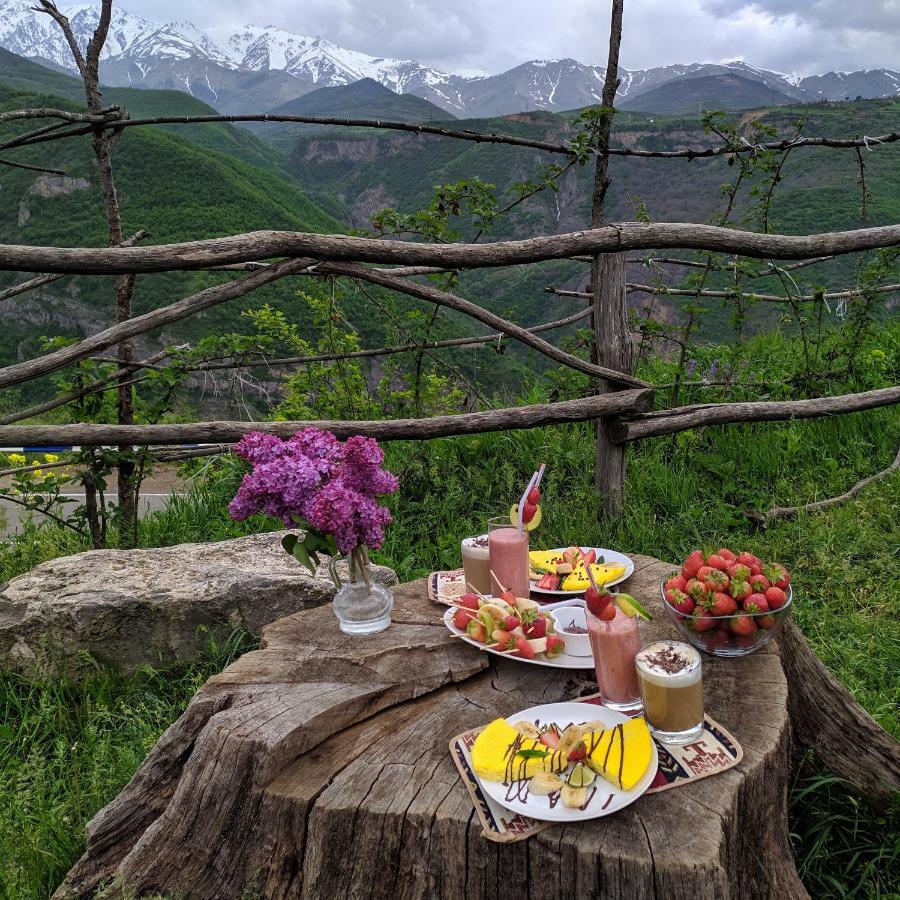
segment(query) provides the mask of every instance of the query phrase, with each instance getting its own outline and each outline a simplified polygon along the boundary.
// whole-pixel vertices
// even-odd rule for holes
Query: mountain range
[[[336,45],[324,37],[302,35],[271,26],[217,27],[204,31],[187,22],[155,22],[116,6],[101,63],[103,83],[114,86],[174,89],[188,93],[224,112],[271,111],[319,88],[338,87],[369,78],[397,94],[415,96],[432,103],[442,118],[499,116],[537,110],[562,111],[599,103],[606,69],[571,59],[531,60],[497,75],[467,76],[443,72],[416,61],[377,57]],[[900,96],[900,72],[884,68],[818,75],[782,74],[737,61],[664,66],[641,70],[621,69],[617,106],[652,113],[678,113],[712,107],[737,108],[846,99]],[[69,72],[73,69],[70,51],[60,30],[47,16],[34,11],[30,0],[0,0],[0,47],[36,62]],[[97,22],[98,6],[88,4],[64,8],[79,42],[85,46]]]

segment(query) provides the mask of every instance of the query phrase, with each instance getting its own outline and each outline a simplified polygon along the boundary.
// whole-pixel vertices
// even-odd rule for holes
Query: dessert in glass
[[[489,541],[488,534],[466,538],[461,543],[461,553],[466,582],[469,588],[484,594],[491,594],[491,584],[489,554]]]
[[[697,649],[685,643],[667,640],[653,643],[641,649],[637,654],[634,661],[644,708],[644,715],[655,737],[664,743],[685,744],[698,739],[703,732],[704,716],[701,657]]]
[[[608,620],[603,620],[586,608],[587,622],[599,690],[603,705],[627,715],[634,715],[640,712],[642,706],[635,665],[635,657],[640,648],[640,635],[637,617],[630,617],[615,607],[615,616]]]
[[[488,548],[489,552],[489,567],[493,574],[491,578],[491,593],[498,597],[504,589],[510,590],[517,597],[529,598],[530,594],[528,551],[528,532],[513,525],[508,517],[500,517],[489,520]]]

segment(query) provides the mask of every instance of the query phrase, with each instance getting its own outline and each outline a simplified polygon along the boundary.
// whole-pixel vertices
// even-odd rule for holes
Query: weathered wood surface
[[[319,420],[276,422],[219,421],[194,423],[120,426],[110,424],[16,425],[0,426],[0,446],[47,446],[61,443],[94,446],[125,442],[147,446],[199,442],[232,442],[249,433],[259,431],[288,438],[304,427],[328,429],[341,438],[360,434],[384,440],[421,440],[445,436],[534,427],[592,419],[597,417],[651,408],[652,389],[637,389],[550,403],[504,408],[419,419],[372,420]]]
[[[383,634],[365,639],[342,637],[328,607],[296,614],[266,628],[262,650],[246,655],[202,688],[181,718],[164,735],[123,792],[88,825],[88,850],[58,891],[57,897],[92,897],[101,883],[113,882],[113,896],[127,888],[139,896],[158,893],[191,898],[269,897],[478,898],[672,898],[805,897],[788,848],[785,806],[791,745],[786,677],[776,649],[734,661],[705,659],[706,709],[738,738],[746,754],[739,767],[692,785],[644,797],[617,815],[585,823],[554,827],[524,842],[506,845],[485,840],[446,746],[454,734],[533,704],[573,698],[596,691],[591,673],[534,667],[490,656],[450,637],[441,622],[442,609],[426,600],[424,581],[398,588],[395,624]],[[651,558],[636,557],[636,572],[625,587],[658,612],[657,582],[672,567]],[[672,632],[662,614],[644,631],[646,639]]]
[[[714,404],[700,404],[631,415],[619,419],[615,426],[616,438],[621,441],[632,441],[706,426],[758,421],[773,421],[810,418],[852,413],[900,403],[900,385],[864,392],[801,400],[777,401],[757,401]]]
[[[469,269],[524,264],[596,253],[651,249],[696,249],[760,258],[797,259],[845,254],[900,244],[900,224],[810,235],[763,234],[695,223],[648,223],[624,222],[581,231],[491,243],[419,243],[408,241],[284,231],[259,231],[225,237],[140,248],[65,248],[0,244],[0,270],[47,273],[90,274],[130,274],[206,268],[210,266],[255,261],[279,257],[297,258],[310,256],[320,260],[407,264]]]

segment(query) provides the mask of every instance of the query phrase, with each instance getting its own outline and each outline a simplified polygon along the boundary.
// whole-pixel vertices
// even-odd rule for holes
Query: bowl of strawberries
[[[724,547],[713,552],[694,551],[685,560],[681,569],[662,579],[660,585],[663,604],[679,632],[688,643],[714,656],[734,657],[747,655],[766,645],[778,633],[790,613],[792,602],[791,575],[780,563],[765,563],[749,552],[735,553]]]

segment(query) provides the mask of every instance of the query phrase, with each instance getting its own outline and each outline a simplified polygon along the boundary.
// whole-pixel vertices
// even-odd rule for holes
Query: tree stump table
[[[645,796],[615,815],[583,823],[557,825],[519,843],[501,844],[486,840],[447,747],[456,734],[531,705],[577,698],[597,691],[592,673],[524,665],[481,652],[449,635],[441,620],[444,609],[427,600],[424,580],[397,587],[394,625],[382,634],[364,638],[343,636],[329,606],[297,613],[267,626],[260,650],[247,654],[205,684],[179,720],[162,737],[128,785],[87,827],[87,850],[56,893],[58,897],[91,897],[105,884],[108,892],[198,898],[560,898],[669,898],[806,897],[789,850],[786,807],[792,737],[786,675],[776,646],[738,660],[704,658],[706,710],[732,732],[744,749],[743,762],[727,772],[672,790]],[[645,640],[675,634],[658,601],[658,579],[674,567],[649,557],[635,557],[635,573],[624,586],[657,614],[644,631]]]

